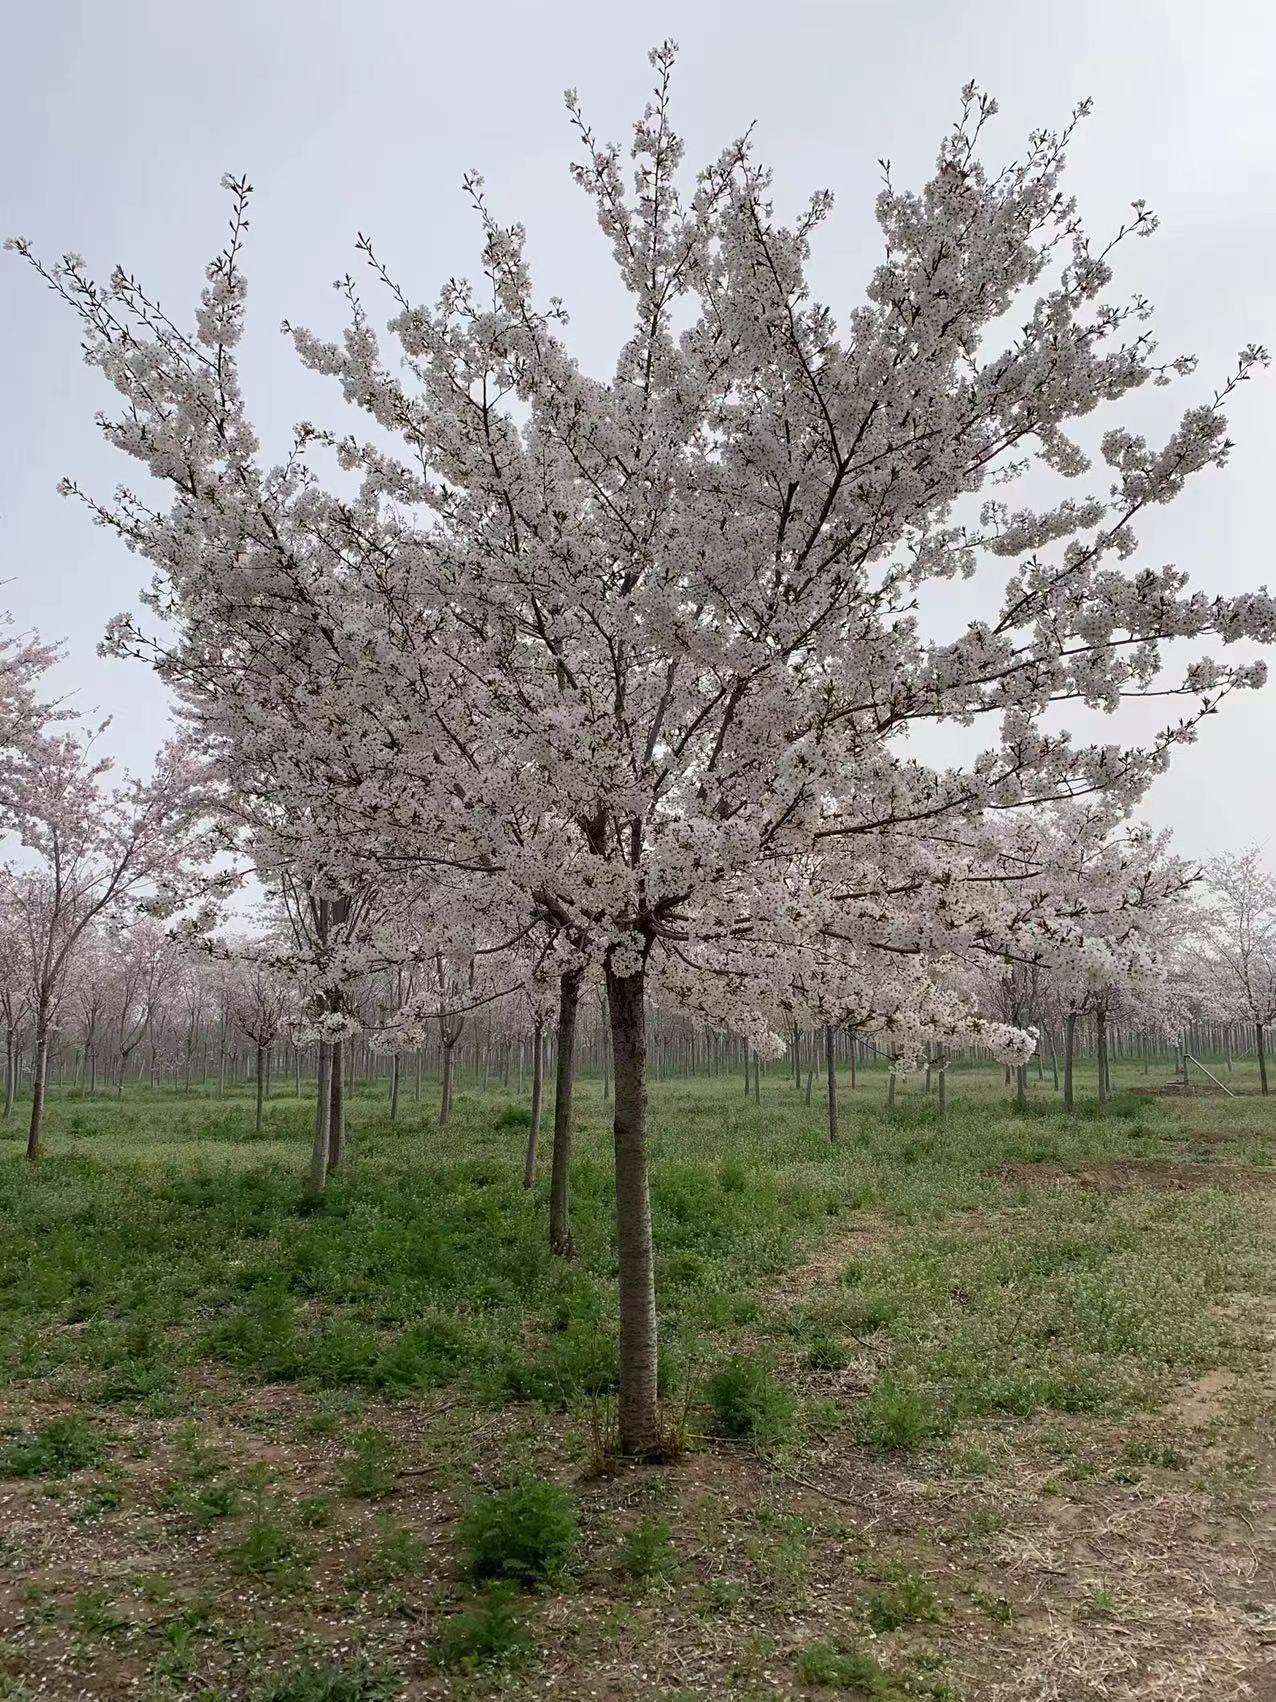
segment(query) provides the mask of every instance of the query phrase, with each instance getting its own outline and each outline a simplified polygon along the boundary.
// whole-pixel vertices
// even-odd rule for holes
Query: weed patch
[[[446,1623],[432,1647],[436,1663],[443,1668],[466,1672],[523,1667],[532,1657],[535,1649],[533,1639],[520,1613],[515,1589],[509,1585],[494,1585]]]
[[[471,1576],[477,1581],[506,1580],[527,1586],[541,1586],[561,1578],[573,1557],[579,1536],[576,1512],[570,1496],[559,1486],[540,1480],[529,1480],[476,1502],[459,1524],[458,1537]]]
[[[735,1354],[709,1379],[706,1394],[716,1430],[722,1435],[766,1445],[778,1444],[788,1439],[792,1432],[797,1410],[797,1398],[778,1383],[768,1366],[759,1359]]]
[[[0,1451],[0,1477],[62,1477],[101,1463],[107,1452],[107,1439],[86,1419],[77,1415],[67,1415],[53,1420],[30,1437],[13,1442]]]

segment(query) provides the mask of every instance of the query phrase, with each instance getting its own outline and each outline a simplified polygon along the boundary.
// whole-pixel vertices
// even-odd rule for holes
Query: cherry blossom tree
[[[105,975],[106,1025],[112,1038],[113,1070],[117,1096],[122,1096],[130,1059],[145,1040],[154,1039],[161,1024],[167,1000],[179,976],[181,967],[181,947],[162,925],[144,916],[131,918],[116,911],[105,928],[100,963]],[[92,935],[85,935],[80,947],[93,944]]]
[[[230,983],[230,1013],[235,1026],[252,1041],[255,1052],[255,1080],[256,1086],[255,1131],[261,1133],[268,1057],[284,1029],[289,1012],[289,989],[268,951],[256,950],[251,943],[241,942],[230,947],[234,954],[236,971]]]
[[[69,1026],[73,1026],[82,1044],[88,1077],[87,1086],[90,1093],[96,1093],[99,1064],[116,991],[113,953],[103,929],[94,928],[86,932],[72,958],[65,1001]]]
[[[7,611],[0,614],[0,807],[4,803],[14,779],[13,765],[61,712],[43,696],[44,675],[58,659],[61,651],[57,645],[48,644],[31,634],[20,635],[12,632],[13,618]]]
[[[141,905],[162,912],[207,882],[200,865],[209,847],[202,834],[206,795],[189,745],[174,740],[159,753],[152,778],[145,782],[127,777],[112,786],[109,761],[94,758],[91,736],[66,733],[40,739],[16,769],[9,814],[13,832],[38,867],[21,888],[21,920],[30,960],[34,1055],[27,1157],[39,1156],[49,1036],[58,1017],[78,950],[98,923],[136,913]]]
[[[1036,817],[1020,816],[998,824],[991,839],[990,870],[1013,892],[1019,920],[1004,939],[1004,960],[997,970],[997,996],[1010,1020],[1037,1019],[1046,1005],[1062,1018],[1064,1030],[1064,1104],[1072,1110],[1076,1025],[1081,1016],[1092,1015],[1096,1028],[1100,1103],[1109,1095],[1107,1040],[1110,1021],[1131,1016],[1153,1027],[1167,1017],[1173,979],[1173,947],[1188,914],[1188,899],[1198,871],[1172,851],[1169,837],[1126,820],[1122,811],[1094,801],[1057,807]],[[1021,1073],[1016,1096],[1023,1101],[1025,1084]]]
[[[659,1446],[656,1306],[646,1148],[646,1008],[651,981],[667,973],[712,989],[719,1006],[758,983],[729,969],[740,952],[840,937],[857,919],[830,881],[806,890],[802,870],[871,845],[881,865],[981,815],[1096,793],[1128,806],[1229,691],[1261,683],[1263,668],[1202,655],[1168,675],[1165,641],[1276,637],[1276,603],[1264,592],[1224,599],[1189,591],[1181,569],[1139,564],[1135,520],[1228,456],[1222,403],[1265,357],[1256,347],[1156,446],[1117,425],[1101,439],[1106,472],[1084,495],[1013,508],[1004,493],[1018,476],[1082,480],[1091,468],[1068,426],[1143,386],[1189,376],[1192,362],[1157,358],[1146,302],[1109,300],[1115,248],[1156,225],[1142,203],[1111,238],[1092,243],[1061,181],[1073,126],[1034,132],[1021,159],[990,169],[980,155],[994,103],[970,87],[929,182],[913,193],[885,178],[876,208],[885,249],[862,304],[839,325],[805,278],[811,244],[832,203],[823,192],[786,225],[746,136],[687,183],[668,102],[673,46],[655,52],[656,93],[634,132],[632,191],[617,147],[599,142],[568,94],[584,157],[574,169],[614,258],[633,316],[610,379],[587,376],[567,348],[563,305],[537,301],[520,226],[499,224],[476,176],[466,182],[483,233],[482,286],[450,281],[432,306],[410,297],[364,238],[359,246],[392,300],[390,359],[351,280],[349,326],[340,342],[293,330],[299,355],[372,419],[370,439],[302,427],[282,464],[263,467],[238,380],[248,183],[234,182],[231,240],[213,265],[193,332],[182,332],[127,273],[99,289],[75,255],[38,270],[81,317],[88,357],[126,399],[106,436],[171,489],[167,510],[128,494],[93,509],[158,571],[150,603],[170,624],[152,636],[126,617],[112,631],[117,649],[152,655],[219,756],[253,855],[316,891],[360,859],[386,876],[424,870],[461,912],[476,904],[579,941],[604,981],[614,1057],[622,1446],[639,1453]],[[1191,707],[1145,747],[1077,743],[1049,717],[1070,702],[1115,713],[1125,697],[1181,692]],[[935,584],[1001,573],[999,607],[952,639],[925,619]],[[983,721],[994,731],[970,760],[936,771],[900,749],[910,726]],[[942,884],[918,926],[901,904],[882,948],[917,957],[943,916]],[[310,462],[328,448],[359,488],[326,493]],[[977,524],[955,516],[982,494]]]
[[[215,983],[206,960],[188,952],[181,963],[177,979],[175,1002],[177,1006],[183,1038],[181,1067],[186,1094],[191,1093],[196,1045],[206,1027],[215,1000]]]
[[[25,889],[31,877],[5,867],[0,872],[0,1020],[4,1025],[5,1055],[4,1118],[6,1122],[12,1117],[17,1085],[18,1060],[21,1041],[31,1017],[32,1005],[32,966],[27,932],[23,924],[29,897]]]
[[[1203,917],[1205,940],[1204,967],[1214,985],[1219,1002],[1233,1019],[1248,1022],[1254,1029],[1262,1095],[1269,1094],[1265,1033],[1276,1020],[1276,877],[1264,866],[1261,848],[1253,846],[1243,852],[1219,857],[1210,864],[1207,873],[1207,901]]]

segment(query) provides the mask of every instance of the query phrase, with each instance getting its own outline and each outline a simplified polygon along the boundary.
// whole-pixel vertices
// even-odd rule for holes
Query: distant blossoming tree
[[[0,617],[0,805],[2,809],[13,775],[13,765],[58,713],[43,694],[44,676],[59,656],[58,646],[45,643],[31,635],[16,635],[5,629],[12,628],[12,616],[4,612]]]
[[[176,740],[161,751],[149,782],[126,778],[112,785],[109,762],[93,756],[91,738],[65,733],[39,739],[15,772],[8,824],[36,869],[20,886],[21,923],[28,953],[34,1051],[28,1157],[39,1156],[49,1040],[80,948],[98,924],[149,908],[160,915],[210,882],[204,863],[210,848],[204,831],[207,802],[199,769],[187,744]]]
[[[1254,1029],[1261,1093],[1268,1095],[1267,1032],[1276,1021],[1276,877],[1264,866],[1261,849],[1257,846],[1213,860],[1207,872],[1207,900],[1204,917],[1206,975],[1216,991],[1216,1007],[1224,1010],[1231,1019],[1247,1022]]]

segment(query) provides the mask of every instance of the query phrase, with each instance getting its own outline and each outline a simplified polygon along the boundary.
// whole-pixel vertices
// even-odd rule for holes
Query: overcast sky
[[[561,92],[573,84],[598,132],[624,141],[651,85],[645,50],[666,33],[681,42],[677,107],[691,165],[702,164],[755,119],[759,153],[775,165],[777,201],[786,212],[822,186],[838,196],[813,266],[819,293],[840,312],[857,304],[880,247],[871,209],[884,156],[898,184],[920,182],[972,76],[1001,102],[988,157],[1014,154],[1029,128],[1062,123],[1081,97],[1096,103],[1074,151],[1070,184],[1094,233],[1108,231],[1140,195],[1162,216],[1161,231],[1126,254],[1117,285],[1151,297],[1163,351],[1199,354],[1199,378],[1125,409],[1141,430],[1165,433],[1174,412],[1225,375],[1244,342],[1276,343],[1276,161],[1270,105],[1276,80],[1276,9],[1269,0],[1066,0],[1066,4],[953,0],[737,0],[621,8],[592,3],[437,5],[428,0],[169,0],[51,1],[2,9],[4,226],[49,255],[75,249],[101,277],[119,260],[184,318],[224,229],[223,171],[247,171],[256,188],[248,261],[253,325],[243,356],[254,414],[273,449],[296,418],[340,419],[331,386],[301,371],[277,329],[284,316],[331,332],[342,320],[330,281],[355,264],[353,233],[366,230],[413,296],[430,299],[446,276],[474,270],[477,232],[458,185],[467,167],[483,172],[496,215],[524,222],[540,287],[565,297],[584,364],[604,373],[625,330],[604,244],[566,170],[574,152]],[[114,714],[110,748],[141,768],[164,731],[164,696],[142,665],[99,660],[94,651],[109,615],[132,604],[145,567],[54,492],[64,473],[105,495],[132,469],[97,439],[91,422],[110,394],[80,363],[74,322],[12,255],[0,267],[0,539],[6,595],[20,623],[68,640],[59,682],[83,708]],[[1141,529],[1147,560],[1176,562],[1211,592],[1273,584],[1271,507],[1276,371],[1245,388],[1231,409],[1234,458]],[[1145,814],[1195,856],[1276,835],[1276,683],[1225,707],[1151,794]],[[1126,724],[1145,732],[1164,712]]]

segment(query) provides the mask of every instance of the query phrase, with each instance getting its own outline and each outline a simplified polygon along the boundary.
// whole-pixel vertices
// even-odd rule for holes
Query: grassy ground
[[[820,1111],[775,1077],[755,1107],[735,1079],[658,1083],[652,1092],[653,1170],[666,1388],[685,1451],[665,1468],[609,1465],[614,1340],[606,1111],[598,1083],[581,1084],[574,1265],[546,1254],[546,1195],[519,1187],[524,1129],[513,1095],[463,1093],[446,1134],[411,1102],[395,1128],[372,1097],[354,1096],[349,1167],[318,1206],[304,1200],[309,1107],[279,1097],[254,1138],[249,1103],[178,1095],[52,1100],[43,1162],[27,1167],[15,1132],[0,1144],[0,1697],[192,1697],[311,1702],[445,1695],[592,1697],[1191,1698],[1276,1695],[1276,1395],[1271,1352],[1276,1316],[1276,1106],[1237,1068],[1238,1097],[1158,1098],[1138,1073],[1101,1121],[1088,1104],[1066,1119],[1046,1083],[1017,1114],[993,1071],[952,1073],[948,1123],[913,1089],[887,1114],[880,1073],[843,1086],[843,1142],[829,1147]]]

